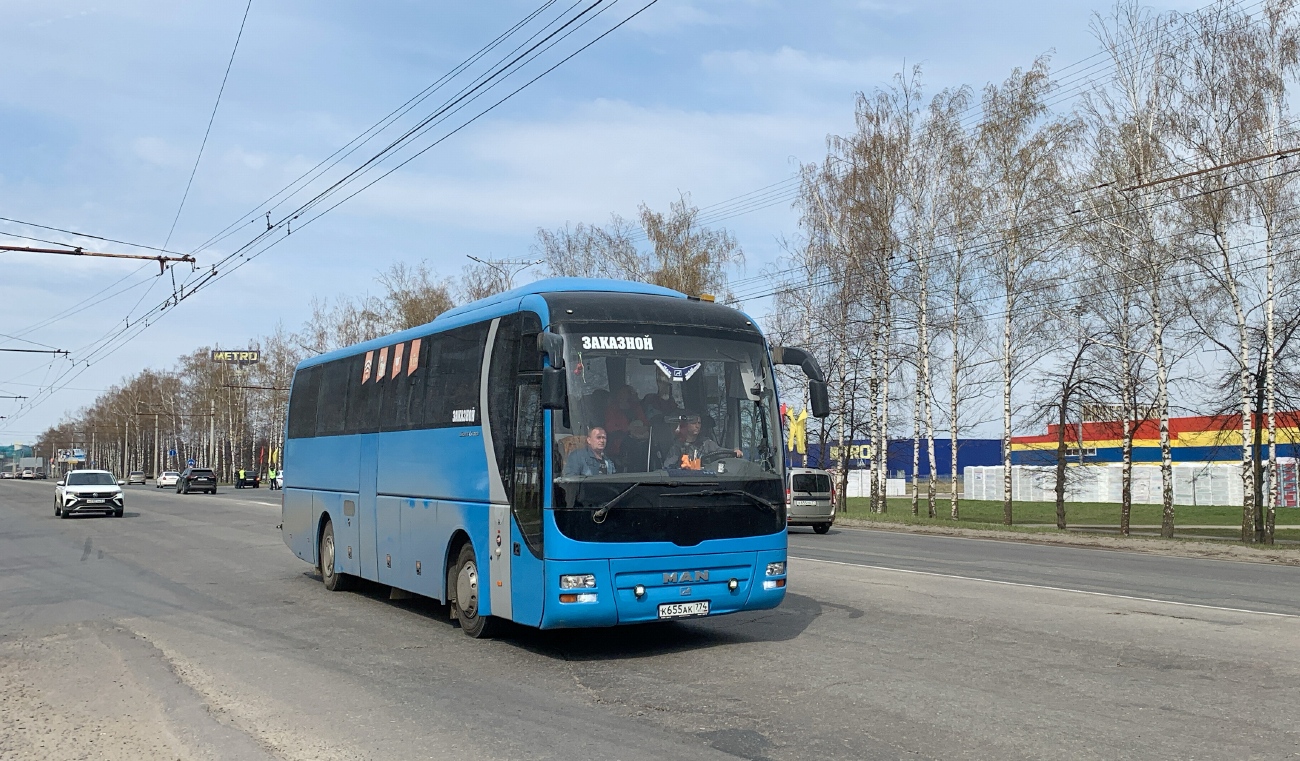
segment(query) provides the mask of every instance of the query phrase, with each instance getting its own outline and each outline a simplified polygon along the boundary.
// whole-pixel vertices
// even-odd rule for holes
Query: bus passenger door
[[[376,581],[380,580],[378,573],[379,564],[377,553],[379,549],[377,538],[377,502],[376,498],[377,480],[377,435],[362,435],[360,443],[360,470],[357,518],[359,531],[360,575],[365,578]]]
[[[510,540],[513,621],[539,627],[542,618],[545,584],[542,555],[544,430],[540,393],[540,373],[520,373],[517,391],[515,440],[512,455],[512,507],[513,517]]]

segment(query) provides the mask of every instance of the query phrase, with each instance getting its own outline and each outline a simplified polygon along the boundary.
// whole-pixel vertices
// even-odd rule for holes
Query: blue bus
[[[432,323],[304,361],[297,367],[291,389],[284,451],[283,540],[298,557],[315,565],[328,589],[343,589],[358,577],[445,602],[467,635],[481,638],[505,620],[540,628],[605,626],[773,608],[785,595],[787,538],[781,430],[772,362],[800,365],[807,376],[814,414],[826,415],[826,383],[814,358],[798,348],[770,347],[752,320],[737,310],[664,288],[618,281],[559,277],[538,282],[446,312]]]

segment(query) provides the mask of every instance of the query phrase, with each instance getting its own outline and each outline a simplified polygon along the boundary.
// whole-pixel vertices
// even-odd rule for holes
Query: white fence
[[[852,498],[859,497],[869,497],[871,492],[871,483],[872,471],[868,469],[861,469],[857,470],[851,469],[847,475],[847,482],[846,497]],[[906,479],[887,478],[886,483],[886,497],[899,497],[906,496]]]
[[[1173,487],[1174,505],[1240,505],[1244,499],[1240,464],[1190,463],[1173,465]],[[1122,464],[1067,467],[1065,496],[1066,502],[1089,502],[1120,503],[1122,491]],[[1055,467],[1014,465],[1012,469],[1012,499],[1019,501],[1055,501]],[[999,466],[968,466],[963,471],[964,499],[1001,501],[1003,497],[1003,468]],[[1136,504],[1158,504],[1163,500],[1160,465],[1142,464],[1132,466],[1132,502]],[[1279,458],[1279,469],[1283,483],[1281,506],[1295,506],[1294,486],[1288,494],[1287,485],[1296,483],[1297,463],[1293,458]]]

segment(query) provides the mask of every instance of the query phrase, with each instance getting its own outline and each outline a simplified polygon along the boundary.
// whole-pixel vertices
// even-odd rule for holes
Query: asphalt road
[[[631,628],[546,632],[515,628],[491,642],[464,638],[440,606],[423,599],[393,601],[376,585],[360,592],[332,593],[280,541],[278,495],[264,490],[181,496],[147,487],[129,487],[126,518],[56,519],[50,483],[0,482],[0,759],[491,759],[1284,758],[1300,755],[1300,736],[1289,717],[1300,693],[1295,585],[1298,569],[837,529],[827,536],[791,534],[791,593],[777,611]]]
[[[819,561],[1078,591],[1104,595],[1126,596],[1197,606],[1206,606],[1300,616],[1300,568],[1215,560],[1158,556],[1133,552],[1040,545],[1020,542],[933,536],[847,528],[819,537],[806,528],[791,530],[789,555]]]

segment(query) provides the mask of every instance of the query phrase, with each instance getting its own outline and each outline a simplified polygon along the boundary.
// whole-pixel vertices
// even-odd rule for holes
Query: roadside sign
[[[188,462],[188,466],[193,467],[196,465],[196,461],[193,459],[189,459]]]
[[[173,449],[172,449],[168,451],[168,456],[171,457],[176,457],[177,455],[177,451]]]

